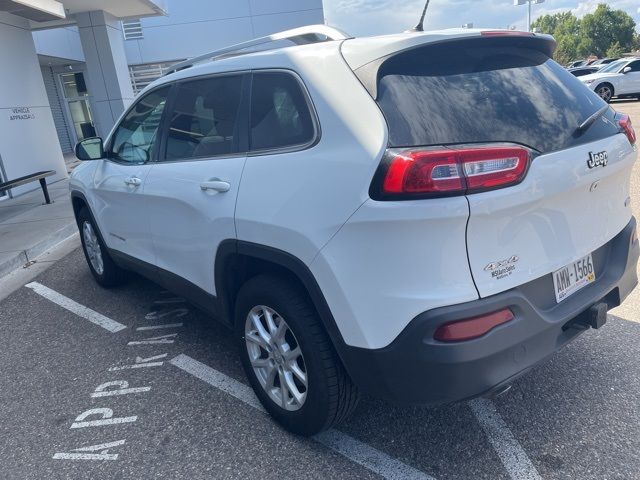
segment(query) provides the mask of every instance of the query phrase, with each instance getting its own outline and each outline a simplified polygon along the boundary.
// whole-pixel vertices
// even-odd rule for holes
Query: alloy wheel
[[[597,92],[597,93],[601,98],[607,102],[611,100],[612,96],[612,92],[611,88],[605,85],[597,89],[599,90]]]
[[[85,249],[91,265],[97,274],[102,275],[104,271],[104,264],[100,245],[96,234],[90,222],[84,221],[82,229]]]
[[[300,347],[293,333],[283,317],[268,306],[258,305],[251,309],[246,319],[245,326],[245,341],[250,363],[260,384],[271,400],[287,411],[297,411],[305,404],[308,388],[308,381],[305,363]]]

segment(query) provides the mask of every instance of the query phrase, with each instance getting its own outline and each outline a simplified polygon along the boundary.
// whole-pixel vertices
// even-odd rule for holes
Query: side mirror
[[[624,74],[626,74],[632,71],[632,67],[628,66],[624,68],[622,72]]]
[[[75,154],[78,159],[83,161],[92,160],[96,160],[104,158],[104,151],[103,142],[102,138],[98,137],[90,137],[92,138],[87,138],[78,143],[75,148]]]

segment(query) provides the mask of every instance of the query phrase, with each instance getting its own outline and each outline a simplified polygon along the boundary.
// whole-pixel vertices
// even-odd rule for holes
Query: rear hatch
[[[486,35],[416,46],[370,63],[355,71],[377,102],[386,117],[391,151],[410,151],[403,158],[412,161],[444,152],[462,158],[455,152],[472,152],[471,159],[484,158],[482,166],[476,163],[431,167],[432,183],[452,189],[444,195],[466,195],[469,205],[467,236],[468,261],[480,297],[489,296],[549,274],[589,254],[613,238],[630,221],[629,180],[636,152],[619,124],[619,115],[566,70],[550,59],[555,44],[550,37],[514,36],[492,32]],[[503,185],[491,181],[503,171],[481,155],[507,154],[514,157],[513,151],[527,150],[528,159],[520,172]],[[475,175],[484,175],[485,168],[496,168],[487,182],[477,184]],[[402,189],[401,184],[392,179],[383,187]],[[509,168],[508,162],[518,158],[501,158],[498,164]],[[423,185],[414,181],[412,188],[418,189]]]

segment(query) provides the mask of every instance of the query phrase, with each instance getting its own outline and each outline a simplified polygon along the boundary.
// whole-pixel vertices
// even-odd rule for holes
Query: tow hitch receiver
[[[608,304],[604,302],[601,302],[594,305],[574,319],[566,324],[563,328],[563,330],[571,329],[586,330],[590,328],[599,329],[606,323],[607,319]]]
[[[591,306],[588,312],[589,323],[592,328],[597,329],[601,327],[606,323],[607,319],[607,315],[608,307],[607,303],[602,302]]]

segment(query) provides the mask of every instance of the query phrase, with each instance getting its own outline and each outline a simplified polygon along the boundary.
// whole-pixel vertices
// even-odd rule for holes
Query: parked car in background
[[[585,59],[581,60],[577,60],[570,63],[566,68],[571,69],[569,68],[574,68],[584,66],[587,62],[587,60],[583,60]]]
[[[640,99],[640,58],[635,57],[617,60],[600,69],[598,72],[580,77],[581,81],[600,96],[604,101],[609,102],[613,97],[624,98],[635,97]]]
[[[582,67],[570,68],[567,70],[575,76],[578,77],[595,73],[599,71],[599,67],[587,66],[586,67]]]
[[[556,44],[553,37],[522,32],[461,29],[357,38],[322,25],[298,29],[213,52],[174,66],[174,71],[149,85],[123,114],[104,143],[100,138],[84,139],[75,150],[82,161],[70,179],[71,196],[88,267],[100,286],[117,286],[132,269],[188,299],[232,329],[247,378],[264,408],[289,431],[308,436],[337,424],[355,409],[360,391],[402,404],[441,404],[505,391],[513,380],[591,328],[604,325],[607,310],[618,306],[637,285],[638,238],[629,200],[629,179],[636,159],[635,134],[628,116],[616,112],[552,59]],[[261,45],[262,51],[246,53],[246,48]],[[286,38],[295,46],[277,49]]]
[[[609,64],[620,59],[616,58],[602,58],[604,59],[599,59],[591,63],[589,66],[600,66]]]

